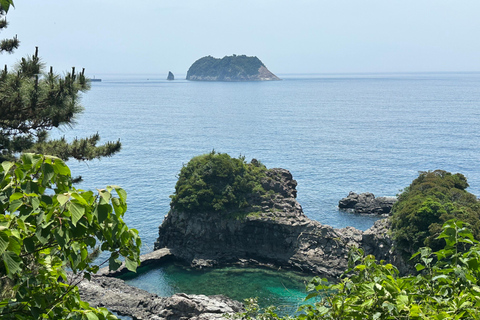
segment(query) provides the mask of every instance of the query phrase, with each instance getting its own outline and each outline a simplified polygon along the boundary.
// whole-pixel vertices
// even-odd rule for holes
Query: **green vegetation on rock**
[[[397,247],[405,256],[409,256],[421,247],[428,246],[435,250],[441,248],[441,242],[435,238],[441,233],[441,227],[446,221],[454,218],[469,223],[475,238],[480,240],[480,203],[474,195],[465,190],[468,186],[467,179],[461,173],[454,174],[440,170],[422,172],[400,195],[392,210],[392,233]]]
[[[244,157],[234,158],[225,153],[217,153],[213,150],[211,153],[198,156],[193,158],[181,169],[178,180],[175,187],[175,194],[171,196],[171,206],[173,209],[185,212],[193,212],[226,211],[235,213],[256,210],[249,205],[251,199],[259,198],[266,193],[261,184],[262,179],[266,177],[267,168],[258,161],[254,159],[249,163],[246,162]]]
[[[230,56],[226,56],[222,59],[218,59],[211,56],[207,56],[199,59],[192,64],[187,73],[187,80],[220,81],[239,81],[262,80],[278,80],[278,78],[267,70],[261,60],[256,57],[249,57],[245,55],[234,55]],[[259,71],[261,67],[265,68],[267,74],[260,75]]]

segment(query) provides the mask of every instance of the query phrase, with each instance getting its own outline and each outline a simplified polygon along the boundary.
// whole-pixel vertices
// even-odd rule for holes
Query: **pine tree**
[[[86,138],[79,139],[77,138],[70,142],[63,138],[53,140],[48,138],[48,131],[55,128],[72,126],[76,118],[83,110],[80,104],[80,94],[87,91],[90,87],[89,81],[84,74],[84,70],[76,72],[74,68],[63,77],[54,73],[51,66],[49,72],[45,72],[45,67],[38,55],[38,46],[34,54],[23,59],[10,71],[6,66],[0,73],[0,161],[13,159],[23,152],[30,152],[54,155],[64,160],[72,158],[79,160],[89,160],[113,155],[121,149],[120,141],[112,142],[97,146],[100,139],[98,133]],[[11,39],[5,39],[0,42],[0,53],[11,53],[18,47],[20,43],[16,36]],[[9,8],[13,4],[12,0],[0,0],[0,31],[7,27],[6,15]]]

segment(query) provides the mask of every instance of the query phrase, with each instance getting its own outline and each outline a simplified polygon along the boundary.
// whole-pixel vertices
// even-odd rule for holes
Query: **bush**
[[[251,199],[266,194],[261,184],[262,178],[266,177],[266,167],[256,160],[252,160],[252,163],[247,164],[244,157],[232,158],[227,154],[213,152],[192,158],[181,170],[175,188],[175,193],[171,197],[171,205],[172,209],[187,212],[197,212],[220,211],[225,210],[238,212],[239,211],[249,211],[249,204]]]
[[[435,238],[440,234],[443,223],[454,218],[469,223],[475,238],[480,240],[480,204],[476,197],[465,190],[468,186],[467,179],[461,173],[454,174],[440,170],[421,172],[418,178],[413,181],[411,185],[400,194],[398,201],[392,209],[392,232],[398,248],[406,257],[417,251],[419,247],[428,246],[437,251],[441,246],[441,242]]]

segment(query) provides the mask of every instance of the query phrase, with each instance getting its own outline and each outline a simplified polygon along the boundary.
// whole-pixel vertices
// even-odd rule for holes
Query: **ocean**
[[[280,75],[283,81],[263,82],[194,82],[183,80],[167,81],[163,75],[97,75],[103,82],[93,82],[91,90],[84,94],[82,104],[86,109],[73,128],[63,128],[52,136],[81,137],[98,132],[104,141],[121,139],[122,151],[113,157],[87,162],[68,161],[74,175],[81,175],[84,180],[78,187],[93,190],[112,184],[121,185],[128,192],[128,209],[125,219],[129,226],[138,229],[143,242],[143,253],[151,251],[158,232],[158,228],[169,209],[169,196],[173,194],[178,172],[192,157],[214,151],[259,160],[269,168],[278,167],[290,170],[298,183],[298,200],[308,218],[339,228],[350,226],[366,231],[378,217],[352,214],[337,210],[338,201],[350,192],[371,192],[378,196],[394,196],[410,184],[420,171],[440,169],[465,174],[470,185],[469,191],[480,196],[480,168],[478,164],[480,141],[480,73],[399,73],[395,74],[348,74]],[[129,282],[164,296],[194,288],[188,293],[224,293],[232,284],[223,285],[219,279],[232,278],[233,273],[241,280],[233,286],[242,286],[242,281],[260,281],[274,275],[264,270],[220,270],[205,284],[195,284],[201,275],[182,266],[169,266],[141,274]],[[288,296],[283,303],[289,304],[288,293],[277,293],[281,287],[302,292],[303,280],[288,286],[284,285],[286,278],[296,279],[297,275],[278,274],[279,288],[263,302],[268,305],[269,297]],[[261,297],[272,285],[267,284],[240,294],[229,294],[238,299],[256,294]],[[298,298],[299,293],[289,295]]]

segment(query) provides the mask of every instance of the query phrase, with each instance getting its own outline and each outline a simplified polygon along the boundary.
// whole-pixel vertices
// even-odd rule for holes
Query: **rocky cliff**
[[[349,248],[354,247],[363,247],[368,254],[375,254],[381,259],[394,262],[396,256],[391,253],[392,244],[387,232],[386,221],[379,222],[365,233],[352,227],[336,229],[309,219],[304,214],[302,208],[296,199],[296,182],[289,171],[282,169],[269,169],[262,183],[263,188],[272,195],[269,199],[262,198],[250,205],[261,207],[261,211],[238,217],[229,216],[220,212],[206,212],[186,213],[171,209],[159,229],[159,236],[154,249],[168,248],[174,256],[196,267],[212,266],[227,263],[271,264],[277,267],[287,267],[324,276],[332,279],[338,277],[347,267]]]
[[[268,70],[264,64],[256,57],[248,57],[244,55],[232,55],[219,59],[209,56],[201,58],[192,64],[187,73],[186,79],[194,81],[261,81],[280,80],[278,77]]]

